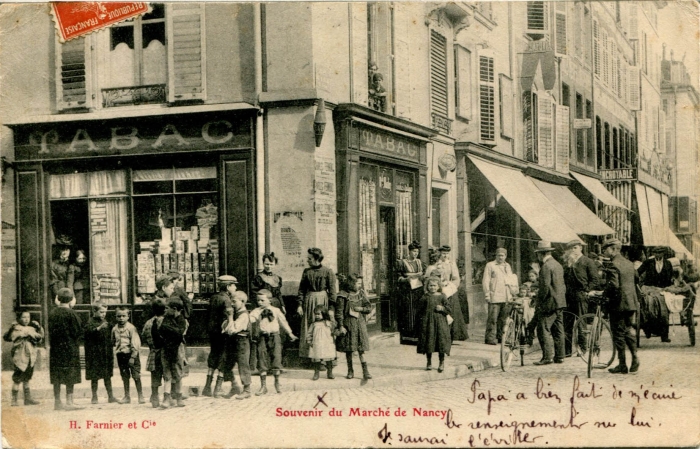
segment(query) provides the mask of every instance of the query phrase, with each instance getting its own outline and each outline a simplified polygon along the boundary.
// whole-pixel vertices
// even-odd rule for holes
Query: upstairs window
[[[486,142],[491,142],[495,141],[495,88],[494,65],[494,59],[491,55],[479,55],[479,91],[480,113],[480,140]]]
[[[448,100],[448,82],[447,59],[447,39],[441,34],[431,29],[430,52],[430,81],[431,111],[433,127],[446,134],[451,134],[451,127],[448,118],[449,107]]]
[[[546,3],[542,1],[527,1],[527,34],[534,40],[542,39],[548,30],[547,9]]]

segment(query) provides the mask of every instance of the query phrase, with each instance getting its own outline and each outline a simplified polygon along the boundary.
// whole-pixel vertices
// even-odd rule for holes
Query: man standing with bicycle
[[[536,307],[536,315],[538,319],[538,338],[543,351],[543,356],[541,360],[533,364],[538,365],[545,365],[553,363],[563,363],[565,355],[565,339],[563,321],[563,311],[566,307],[564,272],[562,267],[552,256],[553,248],[549,242],[540,240],[535,250],[542,267],[540,271],[538,295]]]
[[[615,347],[617,351],[619,364],[615,367],[608,370],[612,373],[626,374],[629,372],[637,372],[640,364],[637,355],[636,339],[634,323],[634,316],[638,308],[636,292],[636,282],[637,274],[633,264],[620,254],[621,244],[620,240],[612,238],[605,241],[602,247],[604,256],[611,260],[604,263],[606,279],[604,294],[608,301],[611,328]],[[625,344],[630,349],[632,360],[629,370],[626,363]]]
[[[567,244],[567,248],[570,252],[567,261],[567,265],[564,270],[564,277],[566,288],[566,293],[567,305],[569,312],[580,318],[583,315],[589,313],[589,293],[599,288],[598,268],[594,261],[589,258],[582,253],[583,243],[577,239]],[[566,333],[569,337],[569,347],[566,348],[566,353],[570,355],[571,349],[571,338],[574,324],[573,320],[565,320],[564,324]],[[583,351],[587,351],[587,336],[585,331],[581,331],[578,336],[578,345]]]

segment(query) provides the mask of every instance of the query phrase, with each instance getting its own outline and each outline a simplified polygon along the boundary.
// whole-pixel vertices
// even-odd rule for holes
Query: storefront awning
[[[594,178],[572,172],[570,174],[587,190],[595,197],[606,205],[619,207],[625,209],[629,209],[625,205],[616,198],[605,188],[601,182]]]
[[[691,257],[691,253],[675,235],[670,229],[669,225],[668,208],[665,204],[663,195],[652,188],[640,183],[636,183],[635,187],[644,244],[646,246],[667,246],[673,249],[679,258],[687,257]]]
[[[541,239],[561,243],[568,242],[574,240],[580,240],[576,232],[571,228],[566,220],[537,187],[519,170],[497,165],[472,155],[468,156],[477,168],[522,218],[538,235]]]
[[[552,184],[532,178],[527,178],[544,194],[567,221],[571,227],[578,234],[582,234],[600,236],[614,234],[614,230],[606,224],[589,209],[565,186]]]

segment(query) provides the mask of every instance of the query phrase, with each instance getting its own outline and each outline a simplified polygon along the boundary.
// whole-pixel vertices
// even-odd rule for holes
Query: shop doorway
[[[382,327],[382,331],[387,332],[393,332],[397,330],[397,300],[394,294],[396,253],[396,231],[395,208],[388,206],[381,206],[380,211],[379,234],[379,291],[381,307]]]

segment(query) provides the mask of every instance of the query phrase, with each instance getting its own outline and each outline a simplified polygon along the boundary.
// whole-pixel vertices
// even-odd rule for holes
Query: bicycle
[[[572,337],[572,344],[576,346],[577,355],[587,362],[587,377],[591,377],[593,369],[604,369],[610,366],[615,359],[616,351],[613,340],[611,328],[608,322],[603,315],[602,306],[608,301],[601,292],[595,292],[590,297],[590,301],[596,305],[596,309],[595,313],[584,314],[575,321]]]
[[[501,367],[504,372],[509,369],[516,351],[519,351],[520,356],[521,366],[524,366],[524,354],[527,346],[526,329],[526,325],[524,317],[524,308],[522,300],[516,300],[509,303],[512,307],[510,314],[504,326],[501,342],[500,357]]]

